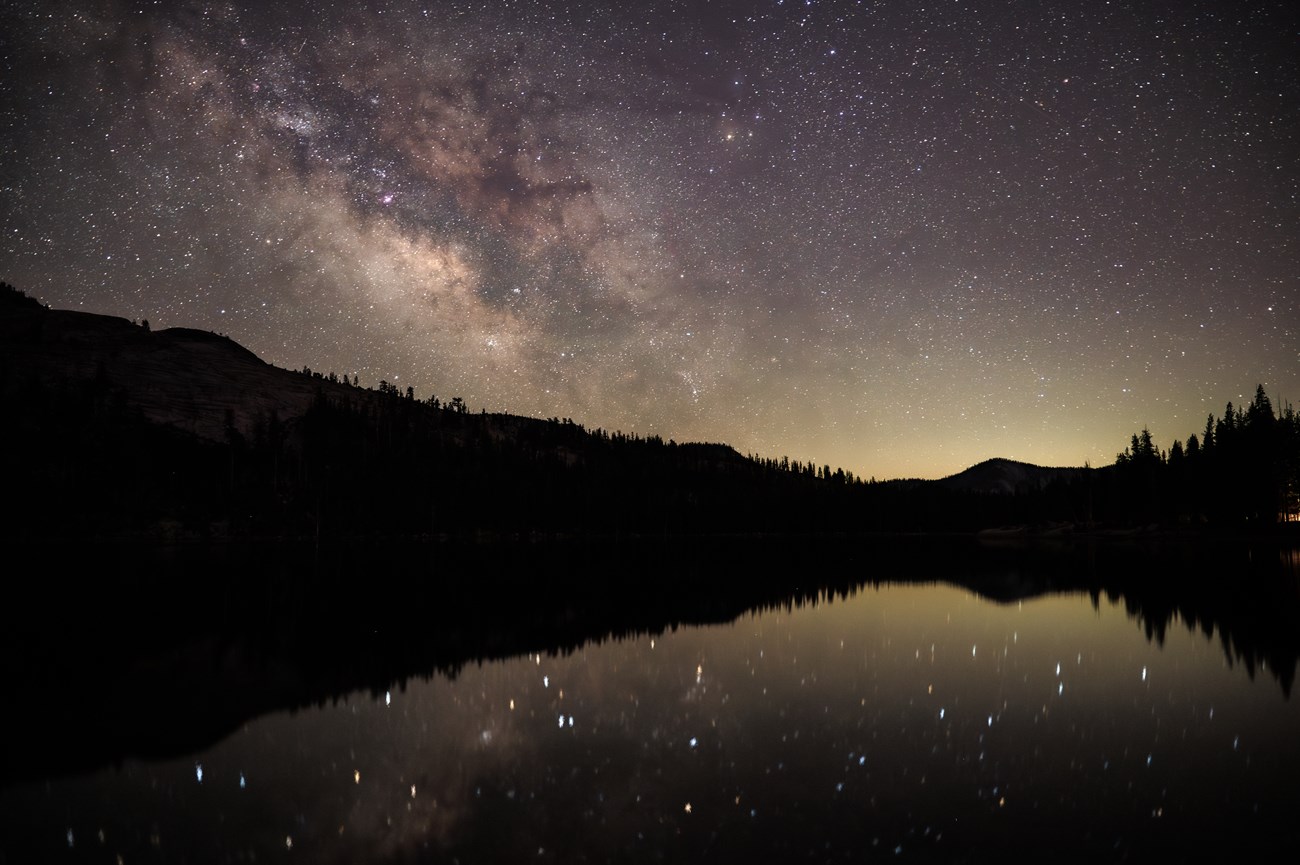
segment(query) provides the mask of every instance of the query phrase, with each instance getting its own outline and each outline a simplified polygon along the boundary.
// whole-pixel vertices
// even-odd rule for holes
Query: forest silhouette
[[[872,533],[909,531],[968,532],[1006,527],[1031,532],[1166,528],[1268,531],[1300,515],[1300,419],[1289,404],[1277,411],[1261,385],[1250,404],[1208,418],[1204,430],[1161,450],[1146,429],[1134,435],[1113,466],[1064,470],[1020,465],[1015,484],[966,481],[878,481],[810,462],[743,455],[725,444],[679,443],[659,437],[587,428],[567,418],[536,419],[471,411],[461,397],[421,399],[384,381],[374,390],[332,372],[275,370],[224,337],[180,329],[151,332],[146,324],[48,309],[9,285],[0,288],[0,388],[11,411],[0,435],[10,487],[3,524],[9,536],[146,536],[176,538],[301,537],[441,537]],[[224,357],[264,369],[255,411],[243,402],[206,391],[168,424],[141,408],[151,390],[186,387],[187,369],[169,369],[165,383],[125,368],[123,360],[157,351],[162,344],[180,353],[202,347],[206,364],[220,372]],[[232,393],[241,387],[237,369],[227,376]],[[992,460],[985,471],[1012,464]]]

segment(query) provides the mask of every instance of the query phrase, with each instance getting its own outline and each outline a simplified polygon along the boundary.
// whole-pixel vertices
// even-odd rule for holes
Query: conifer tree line
[[[1117,483],[1129,494],[1129,519],[1171,523],[1232,523],[1259,525],[1300,520],[1300,418],[1289,403],[1277,412],[1261,383],[1248,406],[1235,406],[1229,401],[1221,417],[1208,416],[1201,434],[1191,433],[1185,441],[1175,440],[1166,451],[1157,448],[1148,429],[1134,434],[1127,448],[1116,456]]]
[[[384,382],[376,400],[320,396],[311,410],[291,431],[276,422],[259,425],[251,440],[232,432],[227,446],[233,472],[228,490],[237,513],[248,513],[252,531],[286,525],[292,531],[439,533],[539,531],[545,533],[724,533],[908,531],[974,531],[1000,525],[1066,524],[1076,529],[1161,527],[1266,529],[1282,519],[1297,519],[1300,484],[1300,420],[1289,406],[1277,413],[1261,385],[1249,407],[1228,406],[1222,418],[1208,417],[1205,431],[1160,451],[1146,428],[1135,435],[1112,467],[1082,470],[1042,486],[1005,493],[954,490],[922,482],[878,482],[810,461],[743,456],[723,444],[682,444],[657,436],[587,428],[568,417],[539,420],[469,411],[463,398],[424,400]]]
[[[1060,520],[1082,524],[1190,526],[1201,525],[1265,526],[1277,521],[1300,522],[1300,420],[1291,404],[1276,410],[1261,383],[1248,407],[1228,403],[1222,416],[1208,415],[1203,431],[1173,442],[1165,451],[1157,447],[1148,428],[1133,434],[1128,446],[1117,454],[1115,464],[1087,477],[1054,481],[1045,489],[1019,489],[1011,500],[986,501],[981,494],[939,493],[859,477],[840,467],[795,459],[746,454],[751,472],[770,477],[784,476],[821,482],[855,490],[853,503],[873,514],[883,528],[921,528],[925,519],[942,528],[970,528],[1000,513],[1007,521]],[[546,422],[562,426],[571,434],[600,443],[665,446],[661,436],[588,429],[569,418],[552,417]],[[469,410],[463,398],[417,400],[413,390],[380,381],[378,393],[461,415]],[[339,383],[335,373],[324,375],[304,367],[303,375]],[[343,376],[340,382],[360,388],[357,377]],[[890,505],[868,506],[883,499]]]

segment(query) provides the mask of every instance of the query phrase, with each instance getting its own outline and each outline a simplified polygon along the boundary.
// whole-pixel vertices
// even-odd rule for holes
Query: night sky
[[[224,332],[277,366],[331,371],[486,408],[686,440],[728,441],[742,451],[839,465],[867,477],[942,476],[994,455],[1051,465],[1108,464],[1144,424],[1164,448],[1263,383],[1276,402],[1300,402],[1300,16],[1293,3],[901,2],[423,3],[150,4],[76,1],[4,4],[0,25],[0,277],[52,305]]]

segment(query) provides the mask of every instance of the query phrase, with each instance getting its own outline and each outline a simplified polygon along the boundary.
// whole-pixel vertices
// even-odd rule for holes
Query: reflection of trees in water
[[[414,677],[457,673],[467,664],[534,653],[564,654],[611,640],[652,636],[680,626],[730,622],[749,611],[786,610],[848,598],[867,587],[893,583],[960,584],[998,603],[1079,590],[1120,602],[1157,644],[1176,621],[1219,639],[1230,662],[1272,674],[1289,697],[1300,652],[1300,572],[1296,551],[1236,544],[1089,544],[978,546],[972,541],[900,540],[739,538],[730,540],[461,546],[374,544],[332,550],[329,555],[287,546],[177,549],[145,556],[132,549],[85,550],[47,573],[108,575],[70,587],[53,578],[28,587],[12,608],[31,612],[5,632],[0,673],[10,692],[26,694],[41,713],[14,713],[15,732],[5,740],[1,779],[85,769],[127,756],[163,757],[195,752],[263,713],[331,702],[362,689],[380,695]]]
[[[1122,602],[1129,616],[1139,623],[1148,639],[1162,646],[1169,629],[1181,623],[1190,630],[1218,640],[1230,665],[1243,665],[1252,681],[1259,670],[1267,670],[1289,699],[1300,657],[1300,550],[1270,542],[1168,538],[1139,541],[1062,542],[1056,545],[1015,543],[985,547],[978,558],[965,560],[953,581],[965,585],[992,599],[1006,601],[1055,592],[1088,591],[1096,607],[1104,595],[1108,602]]]
[[[1163,646],[1168,629],[1182,622],[1190,632],[1200,631],[1207,639],[1218,639],[1229,665],[1242,665],[1253,682],[1257,670],[1265,670],[1277,680],[1285,696],[1290,697],[1300,653],[1300,551],[1293,549],[1264,549],[1233,557],[1225,550],[1198,569],[1177,580],[1130,580],[1118,587],[1093,588],[1092,601],[1096,606],[1103,591],[1112,602],[1122,600],[1129,615],[1140,622],[1148,638]]]

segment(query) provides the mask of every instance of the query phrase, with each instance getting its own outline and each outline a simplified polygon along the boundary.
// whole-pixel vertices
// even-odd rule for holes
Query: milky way
[[[840,465],[864,476],[941,476],[993,455],[1049,464],[1108,463],[1143,424],[1166,446],[1263,383],[1276,400],[1300,399],[1299,128],[1298,22],[1290,3],[1086,4],[772,2],[760,3],[383,3],[239,5],[78,2],[5,5],[0,84],[0,276],[49,304],[224,332],[275,364],[385,380],[485,408],[687,440],[728,441],[747,452]]]

